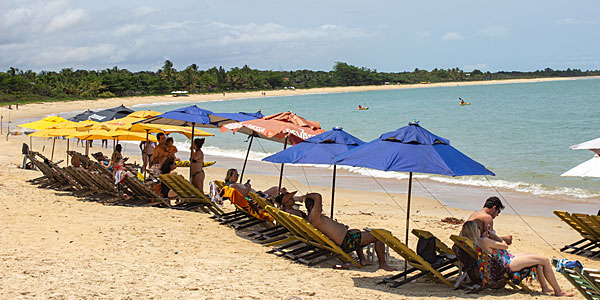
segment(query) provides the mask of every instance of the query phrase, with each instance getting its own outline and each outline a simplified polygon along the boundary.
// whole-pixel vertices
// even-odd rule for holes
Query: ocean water
[[[581,80],[427,88],[271,97],[246,99],[197,103],[199,107],[218,112],[261,111],[266,115],[290,110],[308,119],[319,121],[324,129],[328,130],[337,125],[366,142],[378,137],[383,133],[395,130],[406,125],[413,120],[418,120],[421,126],[434,133],[450,140],[450,144],[496,173],[494,177],[471,176],[465,177],[451,177],[424,175],[419,177],[450,184],[488,187],[492,185],[499,188],[541,196],[553,196],[600,204],[600,178],[574,178],[560,177],[561,173],[591,158],[594,153],[586,150],[570,150],[569,146],[600,137],[600,79],[585,79]],[[242,134],[221,133],[213,129],[205,129],[216,135],[207,139],[205,146],[205,154],[243,158],[248,145],[246,136]],[[282,149],[282,144],[255,138],[249,159],[258,160]],[[406,179],[407,173],[386,172],[353,168],[345,168],[352,172],[376,177]],[[163,112],[190,105],[191,103],[167,103],[148,106],[135,106],[136,110],[149,109]],[[188,142],[182,136],[174,135],[178,146],[187,148]],[[370,110],[357,111],[358,104],[366,104]],[[459,97],[473,105],[458,106]]]

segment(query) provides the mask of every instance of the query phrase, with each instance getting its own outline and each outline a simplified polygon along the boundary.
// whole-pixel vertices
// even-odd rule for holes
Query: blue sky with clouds
[[[134,71],[159,69],[166,59],[170,59],[178,70],[194,63],[203,69],[221,65],[227,68],[248,64],[252,68],[276,70],[294,70],[299,69],[330,70],[336,60],[381,71],[409,71],[415,68],[425,69],[458,67],[467,70],[478,69],[486,71],[513,70],[529,71],[548,67],[556,69],[576,68],[600,70],[600,0],[579,1],[488,1],[484,0],[462,1],[312,1],[259,0],[217,1],[147,1],[3,0],[0,4],[0,71],[11,67],[36,70],[58,70],[68,67],[90,69],[101,69],[117,66]]]

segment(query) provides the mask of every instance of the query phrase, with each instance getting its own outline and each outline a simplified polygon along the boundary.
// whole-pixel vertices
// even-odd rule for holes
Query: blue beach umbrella
[[[379,138],[340,155],[335,158],[338,165],[345,165],[389,171],[409,172],[409,177],[406,224],[406,244],[408,245],[409,222],[412,176],[413,172],[453,176],[480,175],[496,175],[481,164],[473,160],[450,145],[448,140],[433,134],[420,126],[417,121],[395,131],[382,134]]]
[[[242,112],[238,113],[215,113],[211,111],[197,107],[196,105],[185,107],[166,112],[162,114],[135,123],[160,124],[165,125],[188,126],[192,126],[192,138],[194,135],[194,127],[214,128],[218,128],[225,124],[250,120],[262,117],[264,116],[260,112],[254,113],[246,113]],[[192,180],[191,171],[190,167],[190,180]],[[190,151],[190,162],[192,153]],[[192,140],[192,147],[193,145],[193,137]]]
[[[364,144],[363,141],[342,130],[339,126],[331,130],[312,137],[292,147],[279,152],[265,158],[262,160],[277,163],[306,164],[322,164],[333,165],[333,178],[332,187],[331,210],[331,216],[333,219],[334,205],[335,179],[336,177],[336,165],[334,157]]]

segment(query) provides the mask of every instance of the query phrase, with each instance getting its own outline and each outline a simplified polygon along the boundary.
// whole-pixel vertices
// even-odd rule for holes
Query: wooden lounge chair
[[[311,224],[307,221],[299,217],[280,210],[274,207],[268,206],[266,208],[272,215],[275,214],[278,216],[277,220],[288,229],[295,239],[305,245],[286,253],[286,257],[291,258],[296,261],[309,265],[314,265],[333,258],[339,258],[342,262],[351,263],[360,268],[362,265],[355,260],[339,246]]]
[[[261,243],[269,244],[286,238],[289,231],[283,226],[277,223],[277,225],[267,228],[260,230],[254,231],[247,236],[251,237]],[[264,198],[257,194],[250,192],[249,195],[251,199],[259,205],[262,209],[266,211],[266,206],[271,206],[273,205]],[[271,215],[275,220],[276,216]]]
[[[385,279],[381,283],[392,283],[391,287],[398,287],[404,284],[426,275],[438,280],[452,289],[455,286],[447,279],[458,273],[458,269],[455,264],[457,260],[456,257],[451,257],[439,252],[438,260],[432,264],[428,262],[394,236],[390,231],[382,229],[371,229],[371,234],[384,243],[404,258],[406,262],[413,267],[404,272]],[[417,271],[417,274],[407,277],[406,276]],[[403,281],[397,281],[401,277],[406,277]]]
[[[174,206],[173,208],[182,208],[188,210],[192,210],[197,208],[207,213],[211,212],[218,216],[224,214],[223,210],[212,202],[208,197],[201,192],[181,175],[177,174],[173,175],[168,174],[164,174],[159,176],[162,185],[163,183],[177,194],[181,202],[180,204]]]
[[[592,236],[595,242],[593,247],[592,247],[583,253],[591,257],[595,257],[600,256],[600,226],[597,220],[598,216],[594,216],[586,214],[576,213],[571,214],[571,216],[578,221],[581,226]]]
[[[245,197],[235,189],[231,188],[229,191],[229,197],[236,210],[233,212],[223,214],[216,219],[222,224],[225,224],[236,229],[243,229],[259,225],[268,228],[275,226],[270,215],[252,203]],[[220,191],[224,191],[227,187],[224,182],[217,180],[213,181]]]
[[[474,243],[469,239],[465,237],[454,235],[453,234],[450,238],[454,243],[468,254],[477,261],[478,256],[476,247]],[[522,282],[521,282],[519,286],[515,285],[512,281],[509,280],[508,274],[505,274],[505,278],[507,279],[506,284],[508,284],[511,288],[516,289],[521,289],[528,292],[532,292],[530,288]]]
[[[586,299],[591,300],[600,300],[600,270],[596,269],[580,268],[581,267],[567,268],[566,267],[560,271],[566,278]],[[554,258],[552,260],[552,264],[556,267],[558,260]]]
[[[51,188],[62,191],[74,190],[79,188],[78,183],[74,180],[60,167],[41,154],[37,152],[29,151],[28,157],[35,166],[43,173],[46,178],[45,182],[40,185],[40,187]]]
[[[583,218],[573,216],[567,212],[555,210],[554,213],[558,217],[581,235],[582,239],[571,244],[567,245],[560,249],[560,251],[575,254],[580,254],[593,251],[593,250],[600,249],[600,231],[595,231],[590,228],[589,224],[597,225],[594,219],[590,218],[590,223],[583,222]]]

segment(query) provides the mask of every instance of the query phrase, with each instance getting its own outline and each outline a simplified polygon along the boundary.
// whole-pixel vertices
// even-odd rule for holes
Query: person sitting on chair
[[[177,167],[174,159],[172,158],[167,158],[163,163],[160,168],[161,174],[176,174],[176,172],[174,171]],[[168,187],[165,184],[161,183],[161,193],[163,197],[168,198],[172,198],[177,196],[177,194]]]
[[[322,215],[322,196],[317,193],[308,193],[302,197],[308,213],[308,221],[334,242],[341,247],[343,251],[347,252],[356,251],[362,265],[367,265],[369,264],[362,250],[367,244],[375,243],[375,249],[379,262],[379,268],[388,271],[397,270],[386,263],[385,244],[376,238],[368,231],[361,231],[357,229],[350,229],[345,225],[338,222],[326,216]]]
[[[513,255],[507,250],[509,246],[505,241],[499,241],[493,240],[487,237],[482,237],[478,224],[472,220],[464,223],[460,235],[470,239],[485,251],[489,255],[495,258],[503,264],[506,269],[511,271],[516,272],[528,267],[537,266],[537,278],[542,288],[542,293],[548,293],[553,292],[557,296],[574,296],[574,294],[561,290],[549,261],[546,257],[539,255],[527,253],[518,253]],[[548,286],[548,282],[552,286],[551,290]]]
[[[469,216],[468,221],[475,221],[483,235],[493,240],[500,242],[504,241],[507,245],[511,245],[513,239],[512,235],[502,236],[497,235],[494,229],[493,223],[495,218],[501,213],[504,208],[504,206],[501,201],[498,197],[493,196],[488,198],[485,203],[483,208],[480,211],[474,212]]]

